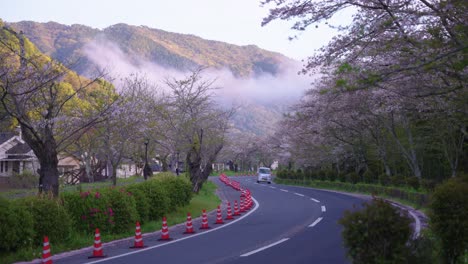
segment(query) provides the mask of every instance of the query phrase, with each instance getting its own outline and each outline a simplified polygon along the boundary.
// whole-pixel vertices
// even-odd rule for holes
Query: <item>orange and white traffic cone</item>
[[[228,202],[227,207],[227,218],[226,216],[225,220],[230,220],[234,219],[232,215],[231,206],[230,202]]]
[[[202,227],[201,225],[200,229],[210,229],[209,225],[208,224],[208,220],[207,216],[206,211],[207,210],[203,209],[202,214]]]
[[[217,218],[215,224],[224,224],[224,222],[222,218],[221,210],[219,205],[218,204],[217,211]]]
[[[100,232],[98,228],[96,228],[95,231],[95,237],[94,242],[93,255],[88,257],[89,258],[103,258],[107,257],[107,256],[103,254],[102,244],[101,241],[100,236]]]
[[[46,235],[43,240],[43,246],[42,259],[42,263],[45,264],[51,264],[53,263],[52,260],[50,249],[49,239]]]
[[[234,205],[234,214],[232,215],[237,216],[241,215],[238,209],[238,205],[237,200],[235,200]]]
[[[240,199],[240,211],[239,209],[240,213],[246,212],[245,211],[244,200],[242,196]]]
[[[134,246],[130,247],[131,248],[143,248],[145,247],[143,242],[141,230],[140,224],[137,220],[136,224],[135,237]]]
[[[189,213],[187,213],[186,230],[184,233],[185,234],[191,234],[195,233],[195,232],[193,228],[191,214]]]
[[[166,240],[171,240],[171,239],[169,235],[169,231],[168,229],[166,217],[163,217],[162,225],[161,238],[157,240],[161,241]]]

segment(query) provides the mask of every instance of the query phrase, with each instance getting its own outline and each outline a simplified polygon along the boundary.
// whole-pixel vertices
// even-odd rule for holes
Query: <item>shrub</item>
[[[363,180],[364,182],[369,184],[374,183],[375,183],[376,179],[375,180],[375,175],[372,171],[368,169],[369,170],[366,170],[363,174]]]
[[[159,177],[158,180],[161,186],[167,191],[170,200],[169,209],[173,210],[178,207],[188,205],[192,196],[192,187],[190,182],[186,178],[182,177],[169,176]]]
[[[139,217],[139,219],[140,223],[144,223],[148,221],[149,221],[150,217],[149,215],[150,207],[150,203],[149,199],[145,194],[142,184],[133,184],[125,187],[128,192],[132,194],[134,198],[136,203],[136,207]]]
[[[160,182],[154,179],[152,179],[142,183],[142,188],[146,196],[149,200],[150,207],[149,214],[149,220],[159,220],[164,214],[168,212],[168,208],[170,207],[170,201],[168,193],[161,185]]]
[[[322,181],[326,180],[327,178],[327,174],[325,173],[328,173],[324,170],[321,170],[317,172],[317,179],[321,180]]]
[[[0,196],[0,251],[13,251],[18,249],[18,248],[31,246],[34,240],[34,224],[32,215],[25,207],[15,202],[12,202]]]
[[[420,187],[420,183],[419,178],[412,176],[414,177],[411,177],[407,178],[407,185],[408,185],[416,190],[418,190]]]
[[[383,173],[380,175],[379,175],[378,179],[380,184],[384,186],[388,186],[390,183],[390,178],[387,174]]]
[[[391,180],[391,184],[398,187],[406,185],[406,180],[405,176],[397,174],[393,176],[392,176],[390,180]]]
[[[407,216],[383,200],[374,198],[372,203],[365,203],[363,210],[352,212],[346,211],[339,222],[344,228],[342,234],[347,251],[347,255],[352,259],[353,263],[360,263],[364,264],[371,263],[403,263],[408,250],[405,245],[408,241],[411,235],[410,220]]]
[[[341,182],[346,182],[346,174],[344,172],[340,172],[338,175],[338,180]]]
[[[25,207],[31,214],[33,218],[33,223],[35,234],[34,243],[40,244],[44,236],[48,236],[51,241],[62,242],[69,239],[72,228],[72,221],[61,200],[43,195],[41,196],[35,196],[23,198],[17,201],[17,202]]]
[[[9,182],[10,186],[13,188],[18,188],[29,189],[34,188],[38,186],[39,178],[38,176],[29,171],[24,171],[24,172],[20,174],[14,173],[12,177],[10,177]]]
[[[333,170],[329,170],[327,173],[327,179],[333,182],[334,181],[336,180],[338,176],[337,173]]]
[[[434,190],[436,185],[436,181],[429,179],[422,179],[421,182],[421,186],[425,189],[429,191],[433,191]]]
[[[354,184],[358,183],[360,181],[360,177],[358,173],[354,172],[352,172],[347,175],[346,176],[346,181]]]
[[[102,194],[98,191],[87,191],[85,192],[66,192],[61,194],[65,207],[72,219],[75,229],[82,232],[94,233],[95,228],[99,228],[103,232],[111,232],[114,214],[113,209],[108,206],[109,204],[108,197]]]
[[[440,238],[441,242],[443,259],[445,263],[460,263],[461,259],[466,253],[468,246],[468,179],[457,179],[453,178],[435,188],[430,205],[432,212],[430,216],[430,223],[435,234]]]
[[[102,196],[105,196],[108,202],[107,206],[108,208],[107,215],[112,214],[110,218],[108,218],[108,224],[111,229],[111,232],[116,234],[124,232],[130,229],[135,226],[135,222],[138,220],[139,216],[136,207],[136,203],[133,195],[122,188],[118,189],[114,187],[99,190]],[[110,214],[110,209],[112,210]]]

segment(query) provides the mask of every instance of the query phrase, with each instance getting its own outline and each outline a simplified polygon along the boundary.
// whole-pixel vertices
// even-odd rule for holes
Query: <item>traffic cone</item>
[[[89,258],[103,258],[107,257],[107,256],[103,254],[102,244],[101,241],[100,236],[100,232],[98,228],[96,228],[95,231],[94,247],[93,251],[93,255],[88,257]]]
[[[224,224],[224,222],[222,218],[221,210],[219,205],[218,204],[217,213],[217,218],[215,224]]]
[[[190,234],[195,233],[194,229],[193,228],[191,214],[189,213],[187,213],[186,232],[185,230],[184,234]]]
[[[203,209],[202,218],[202,227],[201,225],[200,229],[210,229],[209,225],[208,224],[208,220],[207,216],[206,211],[207,210]]]
[[[47,236],[44,236],[43,243],[42,261],[43,264],[53,264],[50,250],[50,247],[49,240]]]
[[[131,248],[143,248],[145,247],[143,241],[141,231],[140,223],[137,220],[136,225],[135,237],[134,246],[130,247]]]
[[[238,209],[238,205],[237,200],[235,200],[234,205],[234,216],[238,216],[241,215]]]
[[[169,235],[169,231],[168,229],[166,217],[163,217],[162,225],[161,238],[157,240],[161,241],[170,240],[171,240],[170,236]]]
[[[240,213],[241,213],[245,212],[244,201],[244,200],[241,196],[240,201]]]
[[[226,216],[225,220],[230,220],[234,219],[232,215],[230,202],[228,202],[227,209],[227,218]]]

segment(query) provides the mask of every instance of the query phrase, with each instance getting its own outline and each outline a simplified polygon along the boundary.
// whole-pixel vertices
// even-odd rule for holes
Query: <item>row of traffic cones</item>
[[[103,258],[107,257],[103,252],[101,239],[100,238],[100,231],[97,227],[95,230],[95,236],[93,250],[93,254],[87,258]],[[44,264],[52,264],[52,258],[51,256],[49,240],[47,236],[44,237],[42,259]],[[144,244],[142,236],[140,223],[136,221],[136,225],[134,245],[129,248],[142,248],[146,247]],[[230,201],[227,205],[227,215],[224,220],[231,220],[235,218],[232,216],[238,216],[243,209],[243,206],[241,205],[241,210],[239,212],[237,205],[237,199],[234,203],[234,214],[232,213]],[[166,241],[171,240],[167,223],[166,217],[163,217],[161,235],[161,237],[157,240],[162,241]],[[196,233],[193,227],[191,215],[190,213],[187,214],[186,229],[183,234],[192,234]],[[202,214],[202,223],[200,229],[209,229],[211,228],[208,223],[208,219],[207,214],[205,209],[203,209]],[[223,220],[220,206],[217,206],[217,216],[215,224],[224,224]],[[241,200],[241,204],[243,205],[243,200]]]

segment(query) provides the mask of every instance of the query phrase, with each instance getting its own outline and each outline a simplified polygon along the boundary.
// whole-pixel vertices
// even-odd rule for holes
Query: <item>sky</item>
[[[325,25],[321,25],[317,28],[311,27],[305,32],[299,35],[299,38],[291,41],[287,38],[298,33],[290,29],[292,21],[275,21],[266,26],[262,27],[261,20],[268,15],[268,7],[261,7],[260,0],[125,0],[82,0],[78,1],[52,0],[0,0],[0,19],[9,22],[28,20],[39,22],[46,22],[53,21],[64,24],[81,24],[101,29],[114,24],[123,23],[139,26],[143,25],[172,32],[196,35],[206,39],[221,41],[239,45],[248,45],[252,44],[264,49],[279,52],[293,59],[304,60],[322,46],[327,44],[337,32]],[[331,24],[347,24],[350,20],[351,14],[342,12],[331,20]]]

